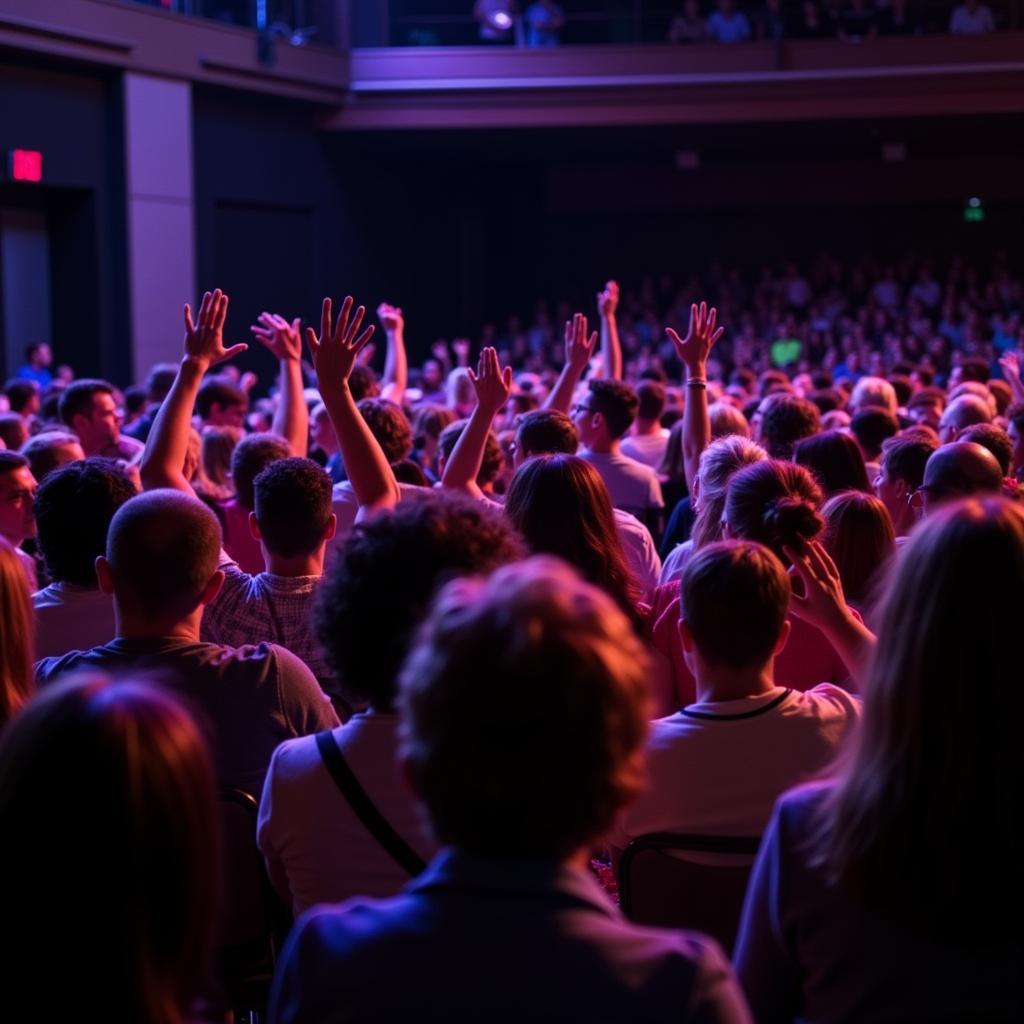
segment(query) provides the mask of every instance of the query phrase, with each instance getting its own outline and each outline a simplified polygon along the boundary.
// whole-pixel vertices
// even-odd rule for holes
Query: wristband
[[[696,378],[686,380],[686,387],[694,387],[703,389],[707,389],[708,383],[706,379]]]

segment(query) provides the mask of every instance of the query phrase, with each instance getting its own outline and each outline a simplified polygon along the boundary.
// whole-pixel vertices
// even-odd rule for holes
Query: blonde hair
[[[746,466],[769,459],[768,453],[763,447],[748,438],[735,434],[713,440],[701,454],[698,468],[699,494],[697,498],[699,505],[692,532],[695,550],[720,539],[722,535],[721,522],[729,481],[736,472]]]
[[[750,434],[750,426],[742,411],[728,401],[717,401],[709,406],[708,413],[711,426],[711,435],[713,439],[734,435],[749,438]]]
[[[25,571],[15,549],[8,541],[0,536],[0,725],[6,723],[30,698],[34,690],[33,662],[34,656],[34,620],[30,591]]]

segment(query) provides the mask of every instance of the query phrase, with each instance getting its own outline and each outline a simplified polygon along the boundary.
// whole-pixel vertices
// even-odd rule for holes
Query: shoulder
[[[793,693],[797,700],[807,704],[813,705],[827,713],[838,714],[844,717],[859,717],[862,710],[862,704],[860,699],[840,686],[825,682],[818,685],[802,693]]]

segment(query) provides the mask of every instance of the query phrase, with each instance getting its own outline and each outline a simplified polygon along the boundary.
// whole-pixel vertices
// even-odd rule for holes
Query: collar
[[[596,880],[587,873],[558,862],[501,860],[477,858],[446,847],[437,855],[420,875],[406,886],[405,891],[411,893],[424,893],[442,890],[458,890],[482,893],[486,892],[505,897],[528,896],[553,897],[561,901],[601,913],[611,918],[618,918],[619,914]]]
[[[766,693],[753,698],[749,697],[730,701],[695,703],[681,709],[680,714],[686,717],[704,720],[733,721],[752,718],[771,712],[780,706],[790,696],[791,689],[776,687]]]

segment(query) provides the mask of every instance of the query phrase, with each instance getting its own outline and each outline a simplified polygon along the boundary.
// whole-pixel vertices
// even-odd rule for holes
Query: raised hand
[[[603,317],[615,317],[620,295],[620,290],[617,282],[613,280],[609,280],[602,291],[597,293],[597,303],[599,315]]]
[[[380,320],[382,325],[386,332],[400,331],[404,329],[404,320],[402,309],[383,302],[377,308],[377,315]]]
[[[565,343],[566,363],[581,375],[592,359],[597,343],[598,337],[597,332],[591,333],[588,338],[588,321],[586,316],[580,313],[575,313],[571,322],[567,321],[565,325]]]
[[[471,344],[468,338],[457,338],[452,341],[451,345],[460,366],[468,366]]]
[[[251,392],[258,382],[258,375],[252,371],[248,371],[239,378],[238,385],[239,389],[247,395]]]
[[[277,359],[283,361],[291,360],[300,361],[302,356],[301,320],[297,318],[290,323],[280,315],[262,312],[257,319],[259,323],[250,327],[251,332]]]
[[[450,360],[450,356],[447,344],[444,340],[439,340],[432,345],[431,350],[433,357],[446,365]]]
[[[803,594],[799,595],[794,591],[791,598],[790,610],[798,617],[823,630],[847,619],[850,613],[843,591],[840,575],[836,565],[819,541],[810,541],[802,553],[785,546],[784,551],[792,562],[791,575],[799,578],[803,585]]]
[[[376,352],[376,345],[371,342],[365,346],[360,352],[357,359],[357,364],[366,366],[371,363]]]
[[[184,345],[186,357],[202,365],[206,369],[226,361],[247,350],[248,346],[243,342],[226,349],[223,342],[223,331],[228,305],[228,296],[219,289],[212,292],[205,292],[195,321],[190,305],[186,303],[184,307],[184,322],[185,330]]]
[[[375,326],[371,325],[359,332],[365,313],[365,306],[359,306],[353,314],[354,299],[349,295],[343,302],[336,324],[332,327],[332,303],[329,297],[323,299],[320,336],[311,328],[306,329],[307,340],[321,393],[347,382],[356,364],[360,352],[373,336]]]
[[[1003,373],[1004,377],[1011,385],[1015,382],[1021,382],[1020,365],[1020,361],[1016,352],[1011,350],[1004,353],[999,359],[999,365]]]
[[[703,371],[709,354],[713,346],[724,332],[724,328],[717,327],[717,309],[701,302],[699,307],[696,303],[691,306],[689,329],[685,339],[681,338],[673,328],[666,328],[666,333],[673,343],[679,357],[688,370],[698,369]]]
[[[493,417],[503,406],[510,395],[512,383],[512,367],[501,368],[496,351],[493,347],[486,347],[481,352],[476,374],[471,368],[468,372],[476,393],[478,409],[489,414]]]

